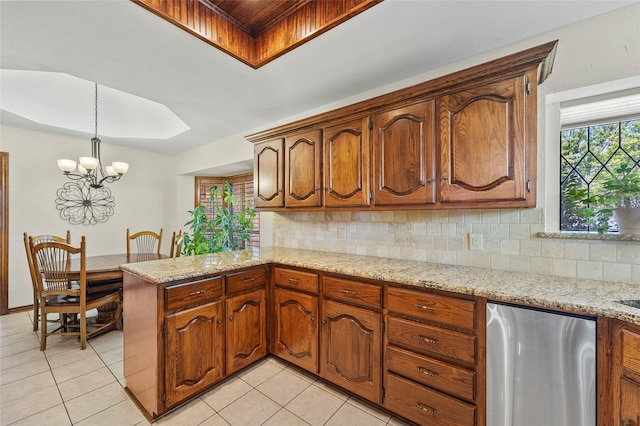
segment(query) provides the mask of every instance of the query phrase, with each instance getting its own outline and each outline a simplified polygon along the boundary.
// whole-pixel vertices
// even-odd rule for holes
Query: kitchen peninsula
[[[169,259],[124,265],[124,367],[127,389],[150,420],[156,419],[209,387],[271,353],[402,417],[420,423],[435,415],[445,424],[484,424],[485,306],[488,299],[598,318],[598,424],[617,417],[621,401],[614,395],[628,371],[624,349],[630,345],[640,327],[640,310],[616,301],[640,299],[640,286],[636,283],[608,282],[446,265],[403,260],[283,248],[270,248]],[[401,369],[415,360],[429,364],[431,373],[436,370],[442,381],[436,384],[427,383],[427,373],[415,378]],[[349,346],[358,341],[358,353],[346,363],[343,351],[338,357],[337,340],[348,338]],[[411,385],[426,404],[405,401],[393,391]],[[413,328],[418,339],[438,348],[414,349]],[[439,336],[435,339],[420,339],[426,332]],[[340,322],[344,316],[352,321]]]

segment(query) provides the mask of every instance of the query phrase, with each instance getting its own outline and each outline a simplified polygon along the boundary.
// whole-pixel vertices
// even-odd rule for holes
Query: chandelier
[[[95,131],[94,136],[91,140],[92,150],[91,157],[79,157],[79,165],[76,161],[68,159],[57,159],[58,168],[71,180],[83,180],[92,188],[97,189],[103,187],[103,183],[112,183],[119,180],[128,170],[129,164],[124,162],[115,162],[103,168],[100,152],[100,148],[101,140],[97,137],[98,129],[98,92],[97,83],[95,83]],[[73,173],[77,166],[77,173]]]
[[[100,152],[101,141],[98,137],[98,92],[97,83],[95,83],[95,131],[94,136],[91,140],[92,150],[91,157],[79,157],[79,164],[69,159],[57,159],[57,165],[66,177],[75,182],[66,182],[57,192],[56,207],[60,212],[60,217],[74,224],[91,225],[107,221],[109,217],[113,215],[115,206],[114,199],[109,189],[104,187],[104,183],[112,183],[119,180],[128,170],[129,164],[122,162],[115,162],[103,168]]]

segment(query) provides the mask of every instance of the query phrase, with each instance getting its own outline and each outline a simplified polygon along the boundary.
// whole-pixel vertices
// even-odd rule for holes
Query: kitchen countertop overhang
[[[311,269],[363,278],[441,290],[484,297],[490,300],[531,305],[556,310],[566,311],[587,315],[610,317],[640,325],[640,309],[615,302],[621,300],[640,300],[640,283],[571,278],[549,275],[458,266],[389,258],[286,248],[262,248],[204,255],[182,257],[121,265],[122,269],[139,276],[152,283],[160,284],[187,279],[195,279],[227,272],[237,269],[274,263],[289,266]]]

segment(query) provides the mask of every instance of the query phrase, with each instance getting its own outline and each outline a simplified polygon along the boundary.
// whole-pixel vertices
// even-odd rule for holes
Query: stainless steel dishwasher
[[[486,347],[487,363],[487,426],[590,426],[596,424],[596,323],[594,319],[498,303],[487,303],[487,343]]]

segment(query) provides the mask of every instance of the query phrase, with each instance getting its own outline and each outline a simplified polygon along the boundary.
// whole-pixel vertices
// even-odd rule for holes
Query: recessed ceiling
[[[253,69],[130,1],[0,1],[0,64],[1,68],[61,72],[163,104],[176,114],[191,129],[167,140],[131,139],[101,137],[103,143],[168,154],[178,154],[212,142],[229,141],[229,149],[245,135],[324,108],[369,98],[367,91],[390,85],[397,88],[401,81],[483,53],[506,47],[554,29],[635,3],[627,1],[411,1],[387,0],[352,18],[258,69]],[[0,124],[50,133],[69,135],[70,131],[39,124],[2,110],[0,114]],[[558,33],[538,37],[529,47],[556,39]],[[5,82],[0,79],[0,97],[4,96]],[[559,39],[558,56],[562,54],[563,38]]]
[[[162,18],[254,68],[258,68],[377,4],[383,0],[286,0],[165,0],[160,2],[153,0],[131,0]]]

